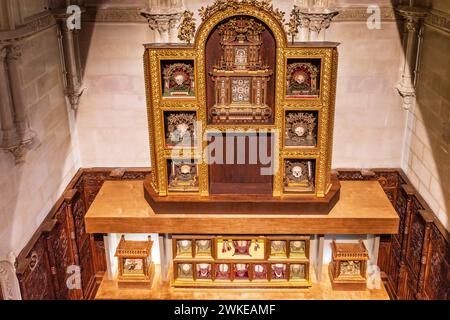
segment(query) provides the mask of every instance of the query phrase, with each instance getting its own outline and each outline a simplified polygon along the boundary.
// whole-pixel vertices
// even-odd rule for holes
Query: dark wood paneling
[[[48,257],[46,240],[44,236],[40,236],[34,245],[30,253],[22,259],[18,260],[17,276],[18,278],[22,296],[22,299],[27,300],[55,300],[55,294],[52,279],[52,269],[51,269]]]
[[[450,300],[450,247],[441,233],[434,224],[431,229],[430,236],[429,249],[427,257],[428,264],[427,262],[424,278],[424,286],[422,296],[424,299],[437,300]]]
[[[84,224],[84,215],[92,203],[105,180],[142,180],[150,174],[150,169],[85,169],[78,172],[67,188],[67,192],[58,201],[36,233],[19,255],[17,263],[17,272],[23,300],[90,299],[94,297],[99,281],[106,270],[106,262],[103,235],[86,235]],[[407,179],[401,171],[375,169],[362,171],[354,170],[339,170],[337,174],[340,180],[378,180],[390,198],[400,217],[400,234],[393,236],[383,236],[381,240],[378,261],[387,290],[393,299],[450,299],[450,235],[434,216],[430,212],[425,202],[410,185]],[[81,266],[82,289],[71,293],[65,285],[66,275],[63,270],[70,262]]]
[[[104,181],[119,179],[133,180],[137,179],[142,180],[150,173],[150,169],[142,168],[134,169],[84,169],[79,171],[69,184],[63,196],[59,199],[33,237],[19,255],[17,261],[18,265],[17,272],[22,296],[24,300],[85,299],[94,299],[100,281],[106,269],[106,260],[103,239],[103,235],[90,235],[86,233],[84,218],[88,208],[95,198]],[[81,271],[81,289],[69,290],[67,283],[68,277],[67,270],[68,266],[79,266]]]
[[[410,184],[404,173],[400,170],[372,169],[374,170],[336,170],[340,180],[378,180],[397,211],[400,219],[399,235],[381,237],[378,264],[382,271],[382,278],[389,294],[392,299],[410,300],[421,299],[441,299],[446,300],[450,299],[450,236],[448,232],[431,212],[426,203]]]

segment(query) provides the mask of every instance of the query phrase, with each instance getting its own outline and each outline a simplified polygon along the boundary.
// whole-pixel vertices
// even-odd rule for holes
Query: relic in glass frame
[[[190,263],[179,263],[177,266],[177,274],[179,279],[193,280],[193,265]]]
[[[249,264],[236,264],[234,267],[234,276],[235,280],[248,280],[249,278]]]
[[[192,257],[192,240],[177,240],[176,243],[177,252],[177,256],[188,257]]]
[[[284,240],[273,240],[272,242],[271,240],[270,256],[273,257],[281,257],[286,258],[287,256],[287,242]]]
[[[217,264],[215,265],[216,269],[215,274],[215,278],[218,280],[230,280],[231,278],[231,268],[229,264]]]
[[[293,98],[304,99],[307,98],[318,98],[320,95],[320,81],[321,59],[288,59],[287,68],[287,77],[286,98]]]
[[[196,278],[202,280],[208,280],[212,279],[212,265],[206,263],[196,264]]]
[[[317,144],[317,136],[318,112],[310,112],[302,111],[304,112],[287,111],[285,121],[286,121],[285,128],[285,147],[315,147]]]
[[[198,185],[197,164],[186,160],[168,160],[168,164],[169,184],[168,188],[169,192],[198,192]]]
[[[332,260],[329,266],[330,279],[334,290],[346,290],[350,289],[355,290],[367,290],[367,277],[366,273],[367,267],[367,262],[369,258],[368,252],[362,240],[357,243],[337,243],[334,239],[331,244],[332,254]]]
[[[267,85],[273,73],[269,66],[263,62],[263,34],[266,30],[263,24],[252,18],[246,17],[237,17],[229,20],[218,27],[222,52],[222,55],[210,73],[215,89],[215,103],[210,112],[210,119],[213,124],[238,122],[251,123],[268,123],[272,119],[273,113],[272,108],[267,105]]]
[[[267,266],[268,265],[262,264],[257,264],[253,265],[253,280],[266,280],[268,279]]]
[[[154,268],[151,256],[151,252],[153,244],[150,237],[148,237],[148,241],[127,241],[123,234],[117,248],[115,255],[118,259],[119,266],[118,269],[119,273],[118,278],[118,285],[127,285],[131,284],[136,285],[150,285],[154,272]]]
[[[290,279],[293,280],[305,280],[306,278],[306,271],[305,264],[291,264],[290,267]]]
[[[341,264],[340,269],[340,275],[343,276],[351,276],[360,275],[361,271],[361,262],[359,261],[350,260],[348,261],[344,261],[339,264]]]
[[[196,112],[181,112],[171,111],[164,113],[166,147],[170,148],[179,147],[188,147],[193,148],[196,144]]]
[[[294,241],[290,241],[290,257],[304,257],[306,253],[305,249],[306,245],[305,241],[303,240],[296,240]]]
[[[313,193],[315,189],[315,160],[301,160],[292,159],[288,160],[285,160],[284,183],[284,188],[285,192],[290,193]]]
[[[163,98],[170,98],[174,99],[187,98],[195,98],[195,81],[194,62],[190,60],[182,61],[165,61],[161,61],[161,66],[163,77]]]
[[[212,251],[212,244],[211,240],[201,239],[203,240],[196,240],[196,256],[211,256],[212,254],[211,249]]]
[[[274,264],[271,266],[272,272],[272,280],[287,280],[287,265],[285,264]]]

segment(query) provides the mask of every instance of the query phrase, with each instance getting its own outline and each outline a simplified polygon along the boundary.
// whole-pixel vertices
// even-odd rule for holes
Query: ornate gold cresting
[[[278,130],[275,142],[280,151],[277,161],[277,169],[274,175],[273,196],[282,196],[284,192],[284,159],[316,159],[316,197],[324,197],[331,188],[331,154],[333,131],[334,102],[336,89],[337,51],[333,45],[313,47],[288,46],[284,23],[283,14],[266,1],[259,2],[254,0],[230,1],[217,0],[213,5],[200,9],[202,22],[197,31],[193,44],[181,46],[158,46],[148,45],[144,59],[146,74],[151,157],[154,168],[151,185],[159,196],[168,196],[168,181],[167,160],[172,158],[175,152],[177,159],[190,159],[198,162],[198,173],[199,195],[209,196],[209,166],[203,159],[205,155],[202,151],[207,149],[207,140],[203,139],[210,130],[225,130]],[[216,26],[226,19],[238,16],[248,16],[260,20],[271,30],[276,42],[276,88],[281,93],[276,95],[274,125],[235,124],[231,125],[207,125],[206,85],[205,54],[207,39]],[[303,100],[286,98],[286,75],[287,59],[304,59],[321,59],[321,69],[320,94],[318,98]],[[150,75],[161,75],[161,60],[194,60],[195,70],[195,99],[163,99],[160,76],[154,77],[150,82]],[[197,129],[198,142],[195,148],[174,150],[165,146],[164,111],[195,111],[200,124]],[[284,148],[285,116],[286,111],[317,111],[319,120],[317,146],[305,148]]]

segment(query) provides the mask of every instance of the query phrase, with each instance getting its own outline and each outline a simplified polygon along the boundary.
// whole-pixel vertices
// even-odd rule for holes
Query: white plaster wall
[[[21,78],[24,100],[30,117],[31,127],[37,132],[37,139],[32,148],[28,153],[24,164],[16,166],[11,154],[1,151],[0,153],[0,257],[6,256],[11,250],[17,255],[30,239],[79,168],[78,152],[71,129],[71,115],[66,106],[63,90],[59,52],[57,40],[56,26],[25,40],[21,66]]]
[[[395,89],[399,75],[400,60],[402,53],[397,28],[394,22],[382,23],[382,30],[368,30],[365,22],[336,22],[327,32],[327,40],[341,42],[337,101],[336,108],[336,122],[333,166],[351,168],[400,167],[403,136],[406,114],[400,107],[400,99]],[[87,57],[85,83],[88,89],[87,93],[83,96],[77,118],[77,126],[80,137],[80,147],[82,166],[86,167],[97,166],[150,166],[147,133],[145,93],[142,60],[143,49],[141,44],[153,40],[152,33],[145,24],[96,24],[91,32],[83,32],[83,44]],[[187,9],[195,11],[212,1],[184,1]],[[275,6],[289,13],[293,1],[274,1]],[[351,4],[360,4],[366,2],[360,1]]]
[[[150,163],[143,60],[142,56],[144,51],[142,44],[153,40],[153,36],[147,24],[120,24],[100,23],[98,24],[83,24],[84,32],[82,31],[81,50],[86,62],[84,84],[87,89],[81,100],[76,123],[80,143],[81,165],[85,167],[149,167]]]

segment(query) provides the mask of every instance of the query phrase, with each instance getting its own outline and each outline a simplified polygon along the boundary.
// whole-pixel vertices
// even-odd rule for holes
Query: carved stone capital
[[[412,33],[418,32],[422,23],[429,13],[427,9],[419,7],[400,6],[395,9],[398,14],[405,20],[405,27],[408,32],[414,32]]]
[[[151,30],[155,30],[159,32],[159,33],[163,33],[167,32],[171,29],[175,28],[180,20],[182,13],[169,13],[165,14],[161,13],[154,13],[147,11],[141,11],[141,15],[145,17]]]
[[[397,90],[402,99],[402,107],[406,110],[411,110],[412,106],[414,105],[416,96],[414,87],[410,87],[402,86],[401,83],[398,87],[397,85]]]
[[[86,89],[81,89],[83,90],[66,90],[66,95],[73,110],[77,110],[79,106],[81,96],[82,96],[85,90]]]
[[[320,31],[329,28],[332,20],[335,16],[339,14],[339,12],[335,10],[327,9],[301,9],[298,11],[300,16],[300,21],[304,21],[305,25],[308,22],[310,30],[315,32],[320,33]]]
[[[8,48],[6,45],[2,45],[0,42],[0,62],[3,62],[6,58],[8,54],[9,49]]]
[[[22,54],[23,45],[19,43],[10,44],[12,45],[8,47],[7,60],[10,61],[10,62],[19,60],[21,58]]]
[[[28,151],[28,147],[31,143],[31,141],[26,143],[21,143],[16,146],[5,149],[5,151],[9,152],[14,157],[16,166],[17,165],[19,165],[25,162],[25,158]]]

